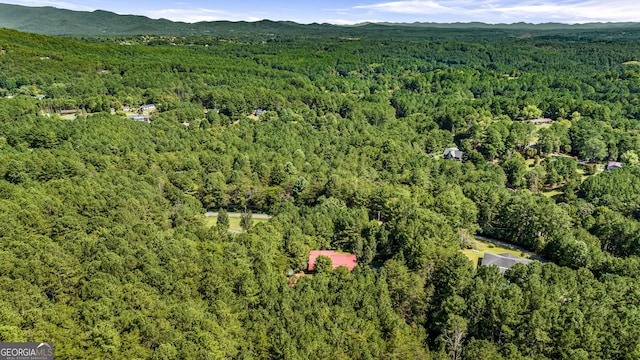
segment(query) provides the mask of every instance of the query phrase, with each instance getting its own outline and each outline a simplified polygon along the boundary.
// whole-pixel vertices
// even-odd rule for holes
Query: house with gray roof
[[[609,161],[606,167],[606,170],[609,171],[613,170],[620,169],[623,167],[622,163],[619,162]]]
[[[480,260],[479,265],[489,266],[494,265],[498,267],[502,273],[513,266],[518,263],[527,264],[531,263],[533,260],[526,259],[520,258],[512,254],[507,253],[499,254],[493,254],[485,252],[484,257]]]
[[[128,115],[128,118],[135,121],[142,121],[148,123],[152,122],[151,121],[151,119],[149,115]]]
[[[463,152],[457,148],[446,148],[443,155],[445,160],[446,159],[452,159],[457,161],[461,161],[462,160]]]

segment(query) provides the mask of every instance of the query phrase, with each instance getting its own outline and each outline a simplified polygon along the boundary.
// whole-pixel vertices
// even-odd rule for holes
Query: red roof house
[[[339,266],[345,266],[351,271],[357,265],[356,256],[357,255],[345,253],[337,253],[332,250],[314,250],[309,253],[309,260],[308,271],[313,271],[315,266],[316,258],[320,255],[326,256],[330,258],[333,265],[333,270]]]

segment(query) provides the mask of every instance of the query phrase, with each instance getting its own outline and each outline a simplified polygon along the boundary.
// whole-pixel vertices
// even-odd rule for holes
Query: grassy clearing
[[[583,166],[579,166],[577,170],[577,171],[580,176],[581,183],[582,182],[584,182],[590,175],[586,174],[585,168]]]
[[[497,245],[488,242],[484,242],[479,240],[474,240],[476,245],[476,249],[468,249],[460,250],[475,264],[473,265],[477,267],[479,259],[483,257],[485,252],[494,254],[498,254],[509,253],[524,259],[529,259],[530,257],[517,250],[510,249]]]
[[[542,194],[547,197],[554,197],[562,194],[565,192],[555,189],[554,190],[544,191],[542,191]]]
[[[549,128],[552,124],[536,124],[534,130],[533,135],[530,142],[532,144],[537,144],[537,143],[539,139],[538,130],[541,129],[545,128]]]
[[[235,232],[241,232],[242,228],[240,225],[240,218],[234,217],[229,217],[229,230]],[[216,225],[217,220],[217,216],[211,216],[209,217],[205,217],[204,222],[205,227],[211,227]],[[254,226],[260,223],[267,222],[269,219],[258,219],[260,218],[252,218]]]
[[[626,61],[628,62],[624,62],[623,64],[628,65],[639,65],[640,67],[640,61]]]
[[[535,125],[536,127],[536,129],[546,128],[550,128],[552,125],[552,123],[547,123],[545,124],[541,124]]]

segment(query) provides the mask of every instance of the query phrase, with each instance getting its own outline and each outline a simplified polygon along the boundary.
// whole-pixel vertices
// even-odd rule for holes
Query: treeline
[[[411,42],[341,41],[251,44],[218,43],[213,46],[141,46],[116,43],[87,44],[2,30],[0,34],[0,91],[12,98],[0,98],[0,241],[4,259],[0,271],[0,341],[54,341],[60,358],[378,358],[531,359],[636,358],[639,354],[637,280],[640,276],[637,187],[637,69],[621,62],[637,45],[622,42],[579,44],[525,40],[499,42]],[[491,235],[538,252],[553,263],[518,266],[501,275],[496,268],[475,268],[458,250],[469,246],[475,233]],[[220,209],[247,209],[275,216],[239,235],[228,234],[224,227],[204,227],[203,212]],[[298,278],[285,275],[305,268],[310,249],[336,249],[357,254],[360,266],[350,273],[341,268]],[[134,107],[154,102],[158,109],[150,124],[132,121],[118,111],[123,104]],[[622,160],[623,169],[597,174],[593,160]],[[442,160],[443,149],[455,145],[466,153],[462,162]],[[73,121],[60,118],[50,109],[84,109]],[[554,124],[541,128],[521,120],[551,116]],[[593,161],[579,166],[573,156]],[[258,108],[266,111],[258,117],[249,115]]]

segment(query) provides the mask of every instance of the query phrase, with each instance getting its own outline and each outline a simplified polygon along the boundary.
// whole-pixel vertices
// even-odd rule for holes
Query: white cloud
[[[354,9],[366,9],[385,12],[408,14],[429,14],[447,12],[447,13],[455,11],[455,9],[450,7],[445,6],[433,1],[424,1],[414,0],[412,1],[399,1],[367,5],[355,6]]]
[[[495,22],[508,21],[512,22],[523,21],[541,22],[554,21],[570,22],[621,21],[640,21],[640,7],[635,0],[614,0],[605,2],[598,0],[587,0],[569,1],[565,0],[551,1],[541,1],[537,0],[525,1],[492,0],[477,1],[461,0],[409,0],[378,3],[367,5],[354,6],[351,10],[360,11],[364,10],[377,13],[390,13],[409,16],[414,15],[435,16],[435,19],[428,19],[428,21],[438,20],[438,17],[446,16],[448,20],[457,18],[461,21],[468,21],[473,20],[489,22]]]
[[[495,13],[507,18],[521,17],[524,16],[540,18],[561,19],[571,22],[612,21],[640,21],[640,8],[636,2],[624,1],[617,1],[604,2],[596,1],[587,1],[572,3],[533,3],[518,5],[505,6],[486,9],[487,12]]]
[[[194,3],[187,0],[171,3],[173,8],[163,9],[161,0],[153,6],[146,6],[144,1],[140,3],[125,3],[115,0],[86,0],[80,3],[73,0],[0,0],[4,2],[27,6],[50,6],[81,11],[90,11],[101,9],[123,13],[133,13],[154,18],[165,18],[175,21],[193,22],[222,20],[239,21],[256,21],[267,18],[274,20],[289,20],[303,23],[320,22],[328,22],[336,24],[353,24],[370,21],[407,22],[421,21],[456,22],[482,21],[489,23],[509,23],[523,21],[535,23],[546,22],[563,22],[568,23],[633,21],[640,22],[640,7],[635,0],[439,0],[350,0],[361,2],[359,6],[349,6],[346,1],[335,8],[323,8],[320,4],[315,11],[304,6],[294,9],[290,3],[287,8],[271,9],[267,12],[237,10],[241,1],[227,5],[235,10],[221,10],[201,8],[190,8]]]
[[[163,18],[175,21],[179,21],[189,23],[194,23],[206,21],[243,21],[254,22],[270,18],[270,14],[259,12],[235,13],[223,10],[206,9],[202,8],[198,9],[165,9],[149,10],[143,11],[143,15],[152,18]]]
[[[156,9],[154,10],[148,10],[144,11],[143,15],[153,18],[162,18],[169,19],[173,21],[178,21],[190,23],[194,23],[204,21],[231,20],[230,18],[231,14],[221,10],[201,9]]]

